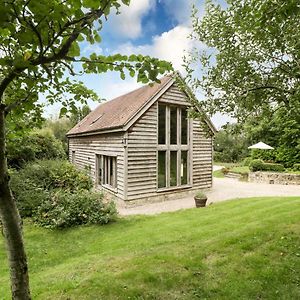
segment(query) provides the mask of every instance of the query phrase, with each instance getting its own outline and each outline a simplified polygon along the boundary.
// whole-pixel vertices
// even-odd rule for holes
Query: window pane
[[[181,109],[181,144],[186,145],[187,145],[187,138],[188,124],[187,113],[187,109],[185,108],[183,109]]]
[[[158,188],[166,187],[166,151],[158,151]]]
[[[158,144],[165,144],[166,142],[166,106],[161,104],[159,104],[158,109],[159,110],[158,115]]]
[[[97,155],[97,159],[98,173],[98,184],[100,184],[101,186],[102,182],[102,171],[101,160],[101,156],[99,155]]]
[[[171,107],[170,110],[170,143],[173,144],[177,144],[177,107]]]
[[[109,184],[112,186],[114,186],[114,158],[112,157],[110,157],[110,180]]]
[[[184,185],[188,183],[187,178],[188,178],[187,175],[187,151],[181,151],[181,185]]]
[[[170,151],[170,186],[176,186],[177,184],[177,151]]]

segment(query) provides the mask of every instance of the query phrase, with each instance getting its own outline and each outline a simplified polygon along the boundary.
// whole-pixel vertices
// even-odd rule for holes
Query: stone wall
[[[300,185],[300,174],[279,173],[271,172],[262,172],[258,171],[260,172],[250,172],[249,175],[249,182],[266,183],[272,184],[293,185]]]

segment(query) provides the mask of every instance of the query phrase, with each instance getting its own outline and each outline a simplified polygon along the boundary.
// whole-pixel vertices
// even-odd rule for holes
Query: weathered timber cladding
[[[130,129],[128,133],[128,163],[127,186],[127,200],[134,200],[148,197],[152,197],[165,194],[162,192],[157,192],[157,137],[158,111],[158,104],[156,101],[146,112]],[[191,184],[191,189],[200,188],[207,188],[212,186],[212,142],[211,138],[205,138],[199,121],[193,119],[191,128],[192,130],[190,137],[191,144],[190,155],[191,159],[190,164],[192,181]],[[178,88],[173,84],[161,97],[158,101],[178,105],[189,105],[186,95]],[[165,192],[167,195],[171,192]]]
[[[81,169],[90,168],[90,173],[92,178],[95,183],[96,179],[96,154],[109,155],[117,155],[117,192],[116,196],[122,199],[125,199],[124,192],[124,145],[121,143],[124,137],[124,133],[108,133],[110,134],[105,134],[89,136],[85,137],[75,137],[69,139],[69,158],[71,162],[72,158],[72,151],[75,151],[75,160],[74,164]]]
[[[196,120],[193,120],[193,187],[202,188],[207,188],[212,186],[212,138],[206,137],[201,126],[200,121]]]
[[[127,192],[127,198],[128,200],[141,198],[156,194],[156,174],[157,164],[156,160],[157,144],[157,102],[146,111],[146,113],[129,129],[128,136],[128,159]]]
[[[170,199],[173,195],[184,193],[193,193],[194,189],[209,188],[212,184],[212,138],[207,138],[204,133],[199,120],[191,120],[189,127],[189,144],[185,149],[189,148],[189,182],[184,188],[178,187],[172,189],[158,190],[157,185],[158,114],[158,104],[159,102],[181,106],[190,106],[187,95],[174,84],[170,88],[161,95],[159,99],[154,99],[140,112],[145,111],[141,116],[130,123],[128,131],[123,127],[122,132],[109,133],[86,136],[74,136],[69,138],[69,145],[70,161],[75,158],[74,164],[82,169],[89,168],[93,180],[96,184],[96,154],[111,156],[117,156],[117,192],[114,194],[120,199],[132,201],[127,203],[143,202]]]

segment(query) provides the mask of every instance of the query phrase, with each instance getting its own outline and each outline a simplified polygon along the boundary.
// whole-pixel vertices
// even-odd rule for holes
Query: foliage
[[[252,160],[252,157],[248,157],[244,158],[243,163],[242,161],[242,166],[249,166]]]
[[[0,166],[0,188],[9,191],[9,180],[6,162],[6,152],[5,148],[6,136],[6,119],[11,113],[21,119],[27,113],[33,111],[40,120],[42,111],[38,102],[39,94],[45,94],[50,105],[56,102],[63,104],[59,115],[65,115],[69,111],[76,111],[78,102],[85,104],[87,99],[98,100],[96,93],[85,87],[81,81],[71,79],[77,73],[104,73],[108,71],[117,71],[124,80],[126,70],[131,76],[137,76],[138,81],[144,83],[158,81],[158,75],[172,70],[171,64],[148,56],[136,55],[127,56],[118,54],[106,56],[93,53],[88,57],[81,56],[80,43],[84,42],[90,44],[101,42],[100,32],[111,11],[119,12],[121,4],[128,5],[130,0],[81,0],[61,1],[51,0],[27,1],[18,0],[14,1],[1,1],[0,34]],[[18,214],[12,203],[11,193],[7,192],[1,199],[1,218],[5,227],[11,271],[12,298],[31,299],[30,295],[27,262],[22,237]]]
[[[296,120],[300,114],[300,81],[299,60],[300,46],[298,42],[300,38],[298,27],[300,8],[297,0],[288,1],[284,0],[275,1],[271,0],[228,1],[224,7],[212,0],[206,2],[206,12],[204,16],[198,17],[195,9],[192,16],[193,25],[192,39],[200,43],[202,50],[204,43],[207,47],[205,51],[194,49],[186,59],[187,79],[195,89],[200,88],[205,96],[201,104],[206,111],[212,114],[219,111],[234,117],[239,121],[246,121],[249,115],[266,115],[282,106],[287,110],[286,119],[291,120]],[[193,77],[194,68],[197,74],[202,74],[199,79]],[[200,66],[200,70],[196,67]]]
[[[20,170],[20,174],[26,178],[30,179],[36,184],[42,188],[49,190],[60,188],[68,191],[72,192],[80,190],[90,190],[93,186],[92,179],[85,173],[87,172],[80,171],[73,165],[67,161],[63,160],[44,160],[42,161],[37,161],[31,164],[26,165],[24,169]]]
[[[285,169],[283,165],[275,163],[265,163],[260,159],[253,159],[249,166],[250,170],[254,172],[257,171],[268,171],[281,172],[285,171]]]
[[[276,163],[264,163],[263,166],[263,170],[266,171],[283,172],[285,171],[285,169],[283,165]]]
[[[198,191],[195,195],[196,198],[206,199],[207,198],[206,194],[202,191]]]
[[[276,159],[276,150],[274,149],[267,150],[261,149],[251,149],[251,158],[254,159],[262,159],[263,161],[274,162]]]
[[[230,172],[239,174],[243,175],[247,175],[249,174],[249,170],[250,170],[248,166],[237,166],[239,167],[234,167],[230,169]]]
[[[296,171],[300,171],[300,163],[295,164],[293,166],[293,170]]]
[[[76,196],[77,193],[83,190],[90,191],[93,185],[91,179],[85,172],[77,170],[73,165],[66,161],[54,160],[44,160],[42,161],[38,161],[26,164],[24,168],[17,171],[15,170],[11,170],[11,188],[21,215],[23,217],[27,217],[35,215],[39,206],[46,202],[49,202],[52,196],[58,189],[62,189],[68,193],[72,193]]]
[[[77,111],[73,112],[70,116],[69,118],[73,128],[73,126],[74,126],[80,121],[86,117],[91,111],[90,107],[88,105],[84,105],[81,107],[77,108]]]
[[[218,132],[217,132],[215,136],[214,147],[214,160],[221,162],[237,162],[241,160],[248,155],[248,148],[247,150],[248,145],[247,141],[243,133],[238,133],[236,124],[227,124]]]
[[[59,190],[51,194],[51,197],[44,201],[42,203],[39,207],[37,213],[34,218],[35,222],[40,225],[49,228],[63,228],[72,227],[77,225],[90,224],[106,224],[116,218],[117,212],[114,202],[103,203],[103,194],[89,192],[91,191],[80,191],[75,193],[66,192],[63,190]]]
[[[58,139],[62,144],[65,152],[68,156],[68,140],[66,136],[66,134],[72,127],[73,126],[71,122],[67,117],[62,117],[64,118],[54,119],[49,119],[44,123],[43,128],[51,131],[57,140]]]
[[[36,182],[31,179],[26,177],[26,173],[21,171],[10,170],[10,174],[11,178],[10,185],[12,192],[16,201],[19,212],[22,217],[32,217],[36,212],[39,206],[44,201],[50,197],[49,191],[39,186]]]
[[[297,119],[295,120],[289,119],[287,109],[281,108],[274,113],[266,116],[261,115],[256,117],[249,118],[244,127],[244,131],[247,138],[251,144],[258,141],[263,141],[274,147],[274,150],[261,151],[257,150],[253,152],[251,156],[257,158],[261,158],[265,160],[278,162],[283,164],[287,167],[292,167],[294,163],[298,163],[300,160],[300,123]]]
[[[69,110],[76,113],[78,101],[85,104],[87,99],[98,100],[98,96],[92,91],[88,89],[79,81],[71,80],[70,76],[74,76],[79,69],[79,74],[86,73],[104,73],[108,71],[116,71],[120,73],[121,78],[125,79],[125,71],[129,72],[131,76],[137,75],[137,81],[144,83],[151,81],[158,81],[157,77],[167,71],[171,71],[172,67],[170,63],[146,56],[134,55],[129,56],[117,54],[106,56],[93,53],[88,57],[81,56],[80,43],[85,42],[93,44],[101,42],[100,34],[104,21],[112,10],[118,10],[121,4],[129,5],[129,0],[85,1],[81,2],[76,0],[66,2],[42,0],[40,1],[22,1],[4,2],[2,6],[2,17],[0,21],[0,40],[1,48],[0,71],[0,101],[5,104],[7,113],[13,109],[15,113],[21,115],[27,111],[35,110],[37,106],[38,94],[47,92],[47,99],[49,103],[60,102],[63,106],[60,113],[64,115]],[[5,90],[5,98],[2,97]]]
[[[32,132],[14,139],[9,140],[7,144],[7,155],[8,165],[14,168],[18,168],[22,167],[25,163],[36,160],[41,159],[62,159],[66,157],[64,149],[62,143],[53,136],[53,134],[43,131],[45,132]]]
[[[263,164],[264,164],[263,160],[259,159],[253,159],[249,165],[249,169],[254,172],[259,171],[263,169]]]
[[[299,221],[300,209],[300,197],[262,197],[215,203],[203,210],[191,209],[151,216],[132,216],[120,218],[117,222],[101,227],[95,225],[79,227],[69,230],[48,230],[35,226],[26,219],[23,225],[31,273],[32,298],[37,300],[52,299],[221,299],[299,299],[299,267],[300,225]],[[7,264],[3,263],[0,269],[0,294],[2,299],[10,299],[9,290],[9,276]],[[5,262],[5,252],[0,250],[0,262]],[[0,234],[0,249],[4,249],[4,241]]]

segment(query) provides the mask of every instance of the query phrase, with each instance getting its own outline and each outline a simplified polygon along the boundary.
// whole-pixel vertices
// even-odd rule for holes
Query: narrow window
[[[181,111],[181,144],[183,145],[187,145],[188,129],[188,125],[187,110],[186,108],[182,108]]]
[[[73,149],[72,153],[71,160],[74,165],[75,163],[75,152]]]
[[[188,183],[187,170],[187,151],[181,151],[181,185],[184,185]]]
[[[97,181],[100,186],[102,183],[102,156],[100,155],[95,156],[97,157]]]
[[[161,188],[166,187],[166,151],[158,151],[158,188]]]
[[[170,143],[174,145],[175,144],[177,144],[177,107],[171,107],[170,110]]]
[[[103,160],[102,164],[103,166],[102,171],[100,166],[100,171],[99,170],[100,178],[103,178],[103,184],[115,188],[117,187],[117,158],[115,157],[107,156],[103,156]],[[101,182],[98,183],[101,184]]]
[[[158,144],[166,144],[166,107],[165,105],[159,104],[158,109]]]
[[[177,186],[177,151],[170,151],[170,186]]]

